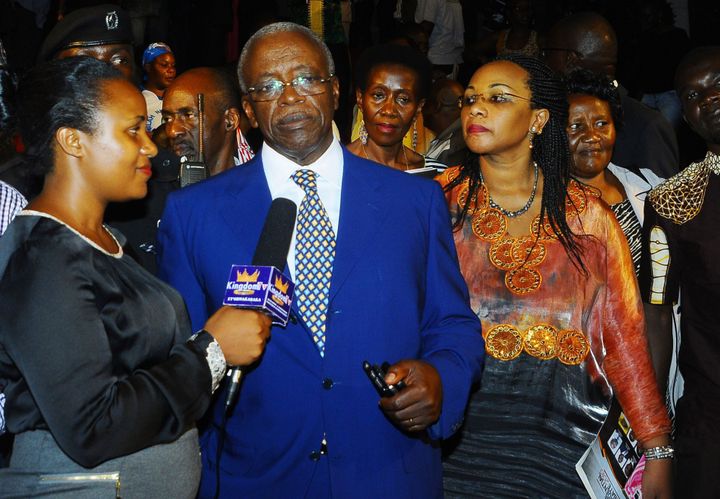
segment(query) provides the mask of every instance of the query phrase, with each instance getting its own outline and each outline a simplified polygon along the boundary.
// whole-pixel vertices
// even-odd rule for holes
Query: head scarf
[[[152,43],[145,49],[143,54],[142,61],[142,65],[143,67],[147,64],[151,63],[157,57],[166,53],[172,53],[172,51],[168,45],[164,43],[160,42]]]

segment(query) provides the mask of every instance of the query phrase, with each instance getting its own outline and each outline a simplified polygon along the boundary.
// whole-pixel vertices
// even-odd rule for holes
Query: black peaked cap
[[[104,4],[92,7],[77,9],[69,14],[52,29],[43,42],[38,57],[38,62],[50,60],[59,52],[68,48],[85,47],[114,44],[132,44],[133,39],[129,14],[117,5],[111,4]]]

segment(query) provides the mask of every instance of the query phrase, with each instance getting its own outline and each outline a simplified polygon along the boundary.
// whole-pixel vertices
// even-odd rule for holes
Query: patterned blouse
[[[636,274],[639,275],[642,244],[642,228],[629,200],[625,199],[619,203],[610,206],[615,215],[626,238],[630,249],[632,259]]]

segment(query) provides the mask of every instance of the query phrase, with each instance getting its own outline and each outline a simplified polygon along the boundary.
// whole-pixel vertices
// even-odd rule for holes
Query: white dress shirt
[[[332,142],[323,155],[314,162],[308,165],[300,165],[282,155],[264,142],[261,152],[264,171],[272,199],[281,198],[286,198],[294,201],[299,209],[301,203],[305,195],[305,191],[295,183],[291,176],[299,169],[312,169],[316,174],[318,194],[328,215],[337,239],[338,235],[343,170],[344,164],[342,147],[334,137]],[[288,256],[288,267],[291,279],[295,279],[295,256],[296,228],[293,235]]]

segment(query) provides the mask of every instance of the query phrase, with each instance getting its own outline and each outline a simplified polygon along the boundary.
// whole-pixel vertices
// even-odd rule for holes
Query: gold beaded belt
[[[550,360],[554,358],[567,365],[577,365],[583,362],[589,352],[589,342],[581,331],[571,329],[561,330],[546,324],[537,324],[522,332],[517,327],[507,324],[500,324],[491,328],[485,336],[486,352],[493,357],[502,361],[509,361],[519,356],[522,351],[541,360]]]

